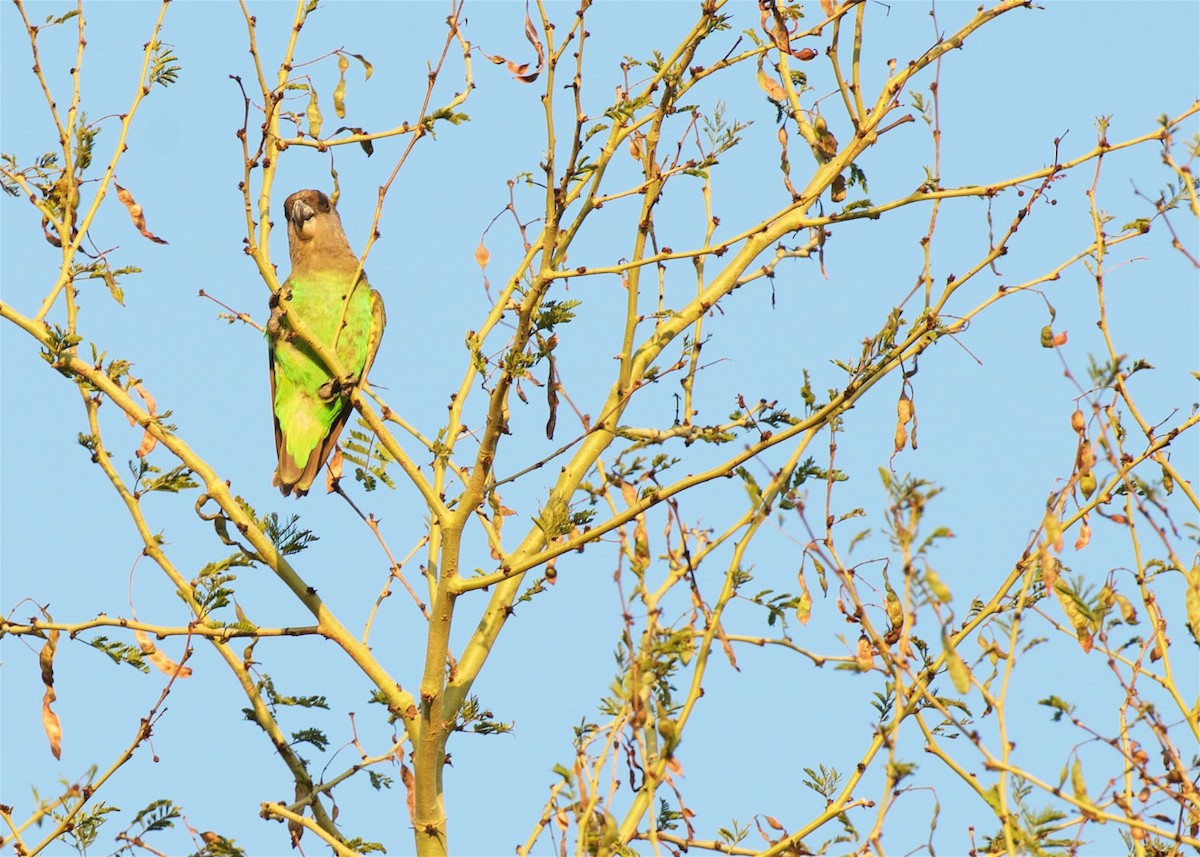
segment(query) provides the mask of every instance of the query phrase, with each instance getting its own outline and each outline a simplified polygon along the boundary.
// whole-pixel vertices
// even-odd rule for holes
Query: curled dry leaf
[[[336,133],[341,133],[345,131],[349,131],[356,135],[362,136],[368,133],[361,127],[356,126],[352,127],[348,126],[342,126],[337,129]],[[369,158],[373,153],[373,141],[369,139],[359,141],[359,144]]]
[[[361,55],[356,53],[349,53],[348,55],[353,57],[363,65],[365,73],[364,80],[369,80],[373,73],[373,65]]]
[[[189,667],[177,664],[155,647],[146,633],[136,629],[134,633],[140,649],[149,662],[166,675],[181,678],[191,677],[192,671]]]
[[[118,199],[126,208],[134,225],[139,231],[142,236],[155,243],[167,245],[167,241],[154,235],[146,227],[146,222],[143,209],[135,200],[132,194],[114,181]]]

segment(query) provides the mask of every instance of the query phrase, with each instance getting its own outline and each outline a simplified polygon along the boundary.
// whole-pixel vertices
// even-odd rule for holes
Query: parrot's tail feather
[[[341,432],[352,410],[348,402],[333,421],[329,433],[318,447],[313,449],[302,470],[299,464],[287,451],[286,437],[279,431],[277,435],[277,444],[279,456],[279,463],[273,478],[273,484],[279,488],[285,497],[294,493],[297,497],[306,495],[322,467],[335,449]]]

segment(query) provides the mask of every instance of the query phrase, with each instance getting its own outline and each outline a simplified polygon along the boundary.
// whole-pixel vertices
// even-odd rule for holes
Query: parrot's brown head
[[[338,268],[349,266],[357,267],[357,258],[351,250],[336,209],[326,194],[318,190],[306,189],[293,193],[285,200],[284,207],[293,275],[304,270]]]

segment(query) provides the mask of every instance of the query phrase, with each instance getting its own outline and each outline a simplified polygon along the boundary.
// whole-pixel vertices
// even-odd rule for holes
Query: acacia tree
[[[5,154],[4,190],[29,204],[59,262],[37,301],[0,301],[0,317],[53,369],[27,385],[74,384],[80,394],[80,441],[190,618],[184,625],[146,615],[59,616],[34,592],[0,621],[10,663],[36,650],[43,683],[42,722],[56,756],[62,738],[54,671],[82,643],[165,680],[125,750],[51,797],[3,800],[4,842],[21,855],[94,842],[109,815],[110,780],[148,744],[169,702],[197,664],[224,666],[295,788],[292,800],[262,799],[261,817],[286,823],[292,845],[361,854],[382,847],[341,820],[340,794],[363,778],[393,795],[392,833],[421,854],[449,854],[458,819],[444,795],[456,734],[509,730],[472,693],[516,611],[553,611],[547,587],[595,562],[610,570],[622,608],[611,629],[618,674],[597,708],[572,700],[582,720],[518,851],[763,853],[884,852],[883,836],[914,839],[903,800],[937,784],[969,795],[973,849],[1009,853],[1081,848],[1109,824],[1138,855],[1200,845],[1200,797],[1195,784],[1200,707],[1179,671],[1200,635],[1200,575],[1182,529],[1200,508],[1191,475],[1171,458],[1200,418],[1181,401],[1166,417],[1139,407],[1137,378],[1151,370],[1118,335],[1105,286],[1108,273],[1165,231],[1190,266],[1197,250],[1184,239],[1197,216],[1195,104],[1128,139],[1111,140],[1101,119],[1095,143],[1069,152],[1056,139],[1049,164],[964,185],[943,183],[940,79],[979,31],[1031,3],[1007,0],[979,9],[920,53],[895,58],[875,29],[885,9],[864,2],[738,5],[712,0],[688,6],[694,22],[677,43],[603,67],[591,65],[590,1],[569,11],[539,3],[524,17],[528,62],[476,47],[461,4],[449,7],[443,44],[431,53],[419,110],[379,129],[354,124],[348,70],[375,66],[307,25],[329,11],[300,0],[280,55],[267,55],[251,8],[242,7],[253,72],[239,78],[241,174],[245,251],[270,294],[280,292],[277,179],[288,160],[315,154],[337,166],[399,140],[399,153],[384,169],[362,260],[368,266],[393,185],[415,152],[438,135],[471,135],[468,113],[480,59],[508,67],[515,85],[539,91],[544,121],[500,218],[465,209],[490,307],[449,336],[437,362],[457,361],[462,377],[441,413],[410,413],[381,388],[346,391],[360,419],[329,468],[329,486],[363,522],[352,536],[376,544],[387,579],[365,608],[339,611],[315,589],[304,551],[318,535],[294,515],[256,511],[242,482],[212,464],[169,418],[173,390],[153,388],[134,374],[138,354],[112,354],[89,334],[86,309],[101,281],[119,302],[135,268],[96,234],[99,214],[120,202],[144,237],[160,243],[152,217],[115,178],[143,105],[179,77],[165,2],[146,40],[136,94],[120,116],[89,120],[83,95],[89,9],[80,6],[41,25],[17,2],[57,139],[40,158]],[[951,531],[925,520],[942,488],[897,469],[916,448],[920,369],[975,341],[973,325],[1030,294],[1048,314],[1040,344],[1057,355],[1076,395],[1052,402],[1076,451],[1072,464],[1046,476],[1045,502],[1024,511],[1025,547],[970,578],[937,571],[934,556]],[[823,798],[816,812],[780,819],[762,812],[747,823],[697,823],[688,792],[714,785],[687,779],[689,727],[707,707],[757,729],[772,719],[711,692],[717,665],[759,656],[765,646],[788,653],[806,683],[824,666],[869,687],[868,709],[832,716],[872,721],[850,769],[815,763],[795,779]],[[819,278],[852,244],[838,239],[864,221],[889,221],[914,208],[928,219],[912,277],[877,285],[854,338],[833,353],[794,360],[796,384],[768,401],[716,372],[722,331],[745,311],[734,292],[772,294],[783,277]],[[272,661],[312,637],[336,647],[340,667],[371,682],[372,717],[392,733],[376,746],[351,735],[357,761],[333,770],[305,757],[331,741],[321,729],[287,730],[297,709],[354,710],[363,694],[318,677],[300,696],[275,688]],[[1022,230],[1051,217],[1056,185],[1074,173],[1090,175],[1090,238],[1018,282],[994,276]],[[839,453],[851,408],[895,401],[895,420],[854,430],[885,434],[884,507],[865,514]],[[1141,213],[1119,228],[1096,194],[1105,160],[1130,149],[1163,161],[1163,191],[1140,197]],[[912,127],[927,129],[930,160],[916,189],[879,203],[867,194],[872,162]],[[1032,706],[1019,680],[1051,658],[1065,689],[1038,701],[1063,725],[1051,768],[1016,751]],[[1057,281],[1083,270],[1091,284],[1102,350],[1095,357],[1070,351],[1052,305]],[[149,500],[166,492],[194,504],[190,524],[211,537],[207,564],[193,572],[177,558]],[[757,152],[737,181],[759,195],[758,215],[733,224],[719,215],[713,182],[742,146]],[[272,574],[274,598],[295,599],[313,623],[269,625],[240,606],[254,568]],[[951,206],[983,202],[988,239],[972,259],[936,241]],[[163,798],[130,818],[118,849],[147,854],[184,809]],[[71,33],[79,56],[62,91],[38,59],[43,41]],[[410,534],[387,523],[400,497],[419,497],[425,524],[406,555],[391,545]],[[1099,658],[1110,686],[1097,711],[1067,677]],[[415,614],[425,645],[419,653],[370,641]],[[233,829],[195,835],[199,853],[242,853]],[[345,375],[336,355],[289,315],[291,326],[336,378]],[[612,367],[577,384],[561,367],[600,357]],[[737,122],[738,105],[766,102],[776,122]],[[254,314],[235,308],[224,317],[254,338]],[[621,296],[616,312],[597,310],[588,289]],[[382,608],[394,589],[411,605],[402,615]],[[756,777],[755,760],[742,760],[726,780]],[[321,89],[320,65],[338,67],[333,91]],[[884,539],[868,535],[863,516],[885,520]],[[777,360],[794,353],[787,337],[768,343]],[[1098,571],[1087,564],[1093,537],[1104,545]],[[962,414],[962,433],[997,413]],[[119,465],[136,435],[130,475]],[[939,827],[937,802],[921,824]],[[492,254],[515,260],[498,273]]]

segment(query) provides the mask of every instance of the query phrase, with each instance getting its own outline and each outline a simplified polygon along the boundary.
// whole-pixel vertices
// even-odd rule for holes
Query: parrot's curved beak
[[[294,200],[291,206],[289,214],[289,219],[297,232],[301,233],[306,222],[315,216],[316,212],[311,206],[300,200]]]

